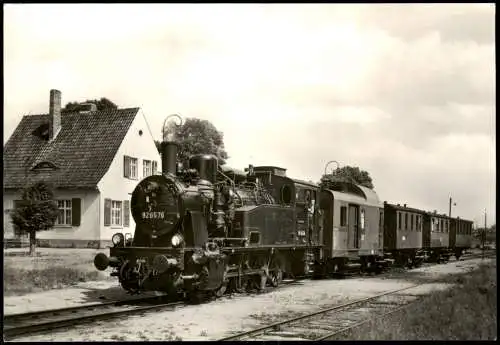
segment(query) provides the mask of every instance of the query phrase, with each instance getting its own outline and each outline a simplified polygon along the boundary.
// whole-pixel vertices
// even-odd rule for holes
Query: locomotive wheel
[[[258,291],[264,291],[266,287],[268,278],[266,274],[260,274],[255,277],[255,281],[256,285]]]
[[[194,304],[200,304],[206,301],[210,298],[210,294],[205,291],[195,290],[187,293],[187,298],[189,303]]]
[[[282,282],[283,276],[283,271],[279,268],[277,268],[271,272],[270,273],[270,281],[272,286],[275,287],[280,286],[278,285]]]
[[[266,287],[267,283],[267,276],[264,274],[260,274],[258,275],[253,275],[248,282],[247,287],[247,291],[249,292],[257,290],[258,291],[264,291]]]
[[[227,283],[223,283],[215,292],[215,296],[218,297],[222,297],[225,293],[227,290]]]
[[[230,285],[231,291],[233,291],[237,293],[243,293],[246,291],[247,279],[245,276],[239,276],[232,278],[230,281]]]
[[[220,287],[215,291],[215,295],[216,297],[220,297],[225,294],[226,290],[227,292],[228,281],[227,274],[229,269],[226,265],[225,273],[224,271],[222,282]]]

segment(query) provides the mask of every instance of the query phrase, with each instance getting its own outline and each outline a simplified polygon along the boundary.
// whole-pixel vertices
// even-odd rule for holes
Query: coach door
[[[348,248],[359,248],[359,205],[349,205],[348,217]]]

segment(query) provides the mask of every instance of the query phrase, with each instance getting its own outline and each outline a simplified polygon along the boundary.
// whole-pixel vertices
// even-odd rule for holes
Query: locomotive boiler
[[[117,276],[123,288],[131,292],[139,292],[143,290],[166,291],[170,293],[184,292],[197,295],[207,293],[223,294],[229,287],[238,291],[251,288],[262,289],[268,284],[276,286],[286,273],[303,274],[314,260],[312,250],[318,248],[315,241],[313,218],[309,217],[305,220],[299,216],[307,209],[297,198],[300,183],[270,171],[249,167],[247,175],[238,183],[223,173],[215,156],[203,154],[191,156],[186,167],[181,168],[177,161],[177,144],[175,135],[167,135],[167,139],[161,144],[162,158],[162,174],[150,176],[142,180],[133,191],[131,199],[131,212],[136,224],[133,239],[126,239],[120,232],[114,235],[109,257],[102,253],[96,256],[94,262],[97,269],[113,268],[112,276]],[[309,196],[308,204],[314,203]]]

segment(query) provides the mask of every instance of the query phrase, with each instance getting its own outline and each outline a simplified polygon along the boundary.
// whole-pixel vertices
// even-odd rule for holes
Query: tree
[[[212,123],[207,120],[203,120],[195,118],[187,118],[182,126],[167,129],[175,132],[179,144],[178,155],[178,160],[185,163],[191,155],[203,153],[216,155],[220,165],[225,164],[228,155],[224,148],[223,135]],[[161,154],[160,145],[160,141],[155,141],[158,150]]]
[[[367,171],[358,169],[360,167],[345,166],[341,168],[338,168],[330,174],[323,175],[321,179],[320,184],[325,185],[328,181],[339,180],[345,180],[350,181],[368,188],[373,189],[374,187],[372,179]]]
[[[66,113],[79,111],[81,108],[83,103],[92,103],[96,105],[98,111],[113,109],[118,109],[118,107],[115,103],[108,99],[104,97],[100,99],[88,100],[84,102],[78,103],[80,102],[71,102],[67,103],[65,107],[61,111]]]
[[[30,255],[35,255],[36,245],[36,233],[39,231],[47,230],[53,227],[59,213],[57,203],[54,199],[54,194],[51,186],[42,181],[27,187],[22,190],[22,200],[20,204],[10,212],[12,223],[17,234],[28,234],[30,245]]]

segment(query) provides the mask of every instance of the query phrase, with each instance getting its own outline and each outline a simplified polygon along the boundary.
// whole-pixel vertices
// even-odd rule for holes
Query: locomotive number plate
[[[145,219],[164,219],[164,212],[142,212],[142,218]]]

